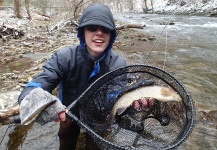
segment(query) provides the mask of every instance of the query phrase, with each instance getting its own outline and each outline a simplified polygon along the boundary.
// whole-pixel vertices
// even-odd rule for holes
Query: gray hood
[[[84,33],[84,27],[87,25],[97,25],[102,26],[111,30],[112,30],[110,39],[109,44],[104,52],[104,53],[100,59],[98,59],[93,71],[90,76],[89,78],[90,78],[100,73],[100,61],[104,59],[107,55],[111,49],[114,42],[115,42],[116,36],[116,29],[114,21],[113,16],[110,10],[107,6],[99,4],[94,4],[92,5],[91,5],[85,9],[80,19],[78,28],[78,32],[77,37],[79,38],[81,47],[85,50],[86,50],[85,44]]]
[[[112,30],[110,41],[109,45],[108,46],[106,51],[104,52],[107,53],[111,49],[114,42],[116,38],[116,28],[112,13],[109,8],[105,5],[98,4],[95,4],[88,6],[84,11],[79,21],[78,31],[77,36],[78,37],[80,41],[80,45],[85,49],[85,41],[83,36],[84,28],[87,25],[97,25],[102,26],[111,30]]]
[[[111,30],[115,30],[115,25],[114,21],[113,16],[110,10],[106,5],[94,4],[85,9],[80,19],[79,26],[79,28],[83,27],[87,25],[97,25],[105,27]]]

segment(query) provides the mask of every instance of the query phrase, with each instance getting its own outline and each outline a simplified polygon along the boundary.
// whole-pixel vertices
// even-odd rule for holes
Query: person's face
[[[107,47],[109,44],[110,39],[111,35],[111,30],[105,28],[100,26],[94,25],[87,25],[89,26],[85,26],[84,31],[84,36],[86,44],[86,47],[88,52],[92,57],[96,59],[101,57],[104,51]]]

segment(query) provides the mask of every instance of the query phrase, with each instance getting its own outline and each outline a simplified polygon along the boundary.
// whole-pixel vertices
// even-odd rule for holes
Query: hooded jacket
[[[67,106],[71,103],[81,94],[86,90],[88,86],[101,76],[106,73],[113,70],[126,65],[126,61],[120,56],[111,49],[114,42],[116,38],[116,30],[114,20],[111,12],[107,6],[98,4],[95,4],[90,6],[85,9],[79,23],[78,31],[77,35],[80,41],[80,44],[64,48],[54,53],[52,56],[46,63],[43,67],[43,71],[34,77],[31,82],[28,83],[21,93],[18,99],[20,104],[22,100],[33,88],[39,87],[51,93],[59,84],[59,97],[63,104]],[[99,60],[94,60],[88,53],[85,46],[85,40],[83,36],[84,28],[87,25],[99,25],[108,28],[112,31],[110,41],[108,46],[104,52],[104,54]]]

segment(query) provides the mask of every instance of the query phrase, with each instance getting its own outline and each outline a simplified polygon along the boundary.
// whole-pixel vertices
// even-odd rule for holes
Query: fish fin
[[[161,94],[164,96],[171,96],[171,90],[167,90],[169,89],[166,87],[162,87],[161,90]]]
[[[114,120],[115,117],[113,113],[112,112],[107,116],[106,120],[111,126],[113,124]]]
[[[111,112],[110,113],[107,117],[106,120],[110,125],[112,125],[114,121],[116,113],[117,115],[121,115],[126,109],[125,107],[120,107],[122,108],[118,108],[115,114],[114,113],[113,111]]]
[[[125,107],[121,107],[117,109],[117,115],[121,115],[127,108]]]

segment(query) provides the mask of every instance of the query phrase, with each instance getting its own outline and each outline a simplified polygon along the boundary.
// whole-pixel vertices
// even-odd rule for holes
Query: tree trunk
[[[32,18],[29,10],[29,6],[30,0],[25,0],[25,5],[27,12],[29,20],[33,19]]]
[[[79,17],[80,12],[81,14],[82,8],[83,7],[85,3],[84,4],[84,0],[81,0],[77,3],[73,3],[73,8],[72,6],[74,13],[73,11],[73,16],[74,18],[72,19],[78,19]]]
[[[14,0],[14,8],[15,16],[18,18],[22,18],[21,9],[21,0]]]
[[[152,12],[153,13],[154,13],[153,6],[153,0],[151,0]]]
[[[0,10],[2,10],[1,6],[2,8],[4,1],[4,0],[0,0]]]
[[[142,29],[146,26],[142,24],[124,24],[126,25],[122,25],[115,28],[118,30],[120,30],[128,28],[135,28]]]
[[[145,7],[144,5],[143,10],[144,11],[142,12],[147,13],[148,9],[147,4],[147,0],[144,0]]]

